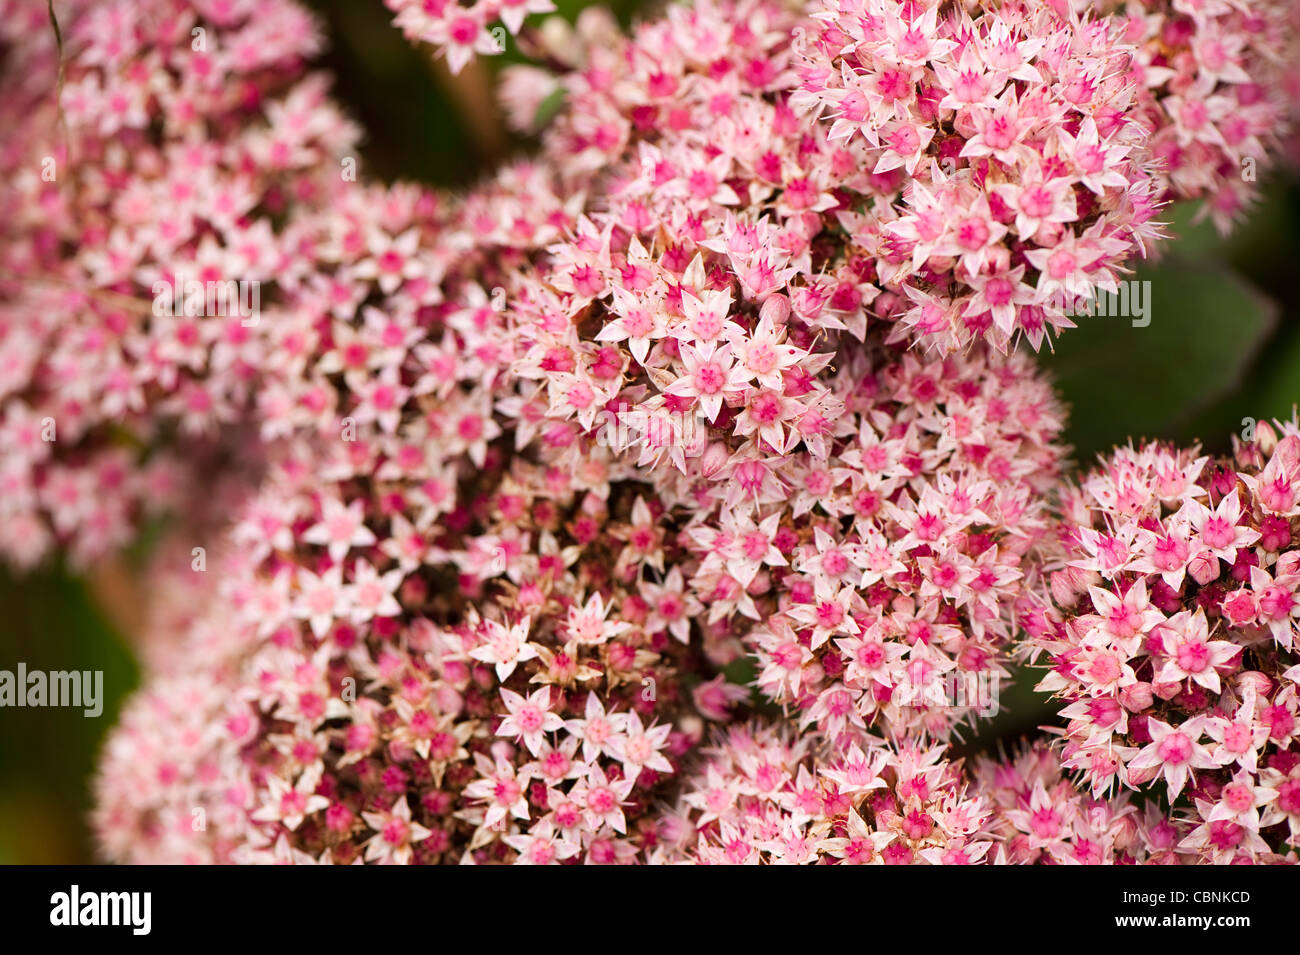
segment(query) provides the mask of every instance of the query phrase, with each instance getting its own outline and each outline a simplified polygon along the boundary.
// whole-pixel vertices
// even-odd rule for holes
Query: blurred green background
[[[1225,451],[1245,418],[1289,417],[1300,394],[1300,285],[1296,275],[1300,245],[1300,189],[1293,177],[1278,176],[1268,183],[1248,222],[1225,241],[1206,223],[1192,226],[1187,209],[1175,209],[1173,230],[1179,237],[1160,261],[1140,268],[1135,278],[1152,281],[1152,322],[1137,329],[1126,318],[1088,318],[1040,355],[1072,409],[1069,439],[1082,463],[1128,436],[1202,442],[1209,452]],[[99,719],[87,719],[76,709],[0,710],[0,863],[62,863],[95,861],[86,819],[95,753],[139,673],[129,648],[115,624],[139,611],[119,575],[141,560],[138,551],[123,564],[95,569],[90,584],[59,566],[17,580],[0,570],[0,669],[14,669],[21,660],[32,670],[99,669],[105,673],[105,709]],[[408,178],[457,189],[473,182],[509,153],[529,145],[503,133],[488,98],[492,72],[516,58],[514,47],[453,82],[391,27],[380,0],[314,0],[329,32],[330,50],[319,65],[335,74],[337,95],[367,131],[362,174],[387,180]],[[973,733],[964,749],[989,746],[1031,731],[1049,720],[1049,711],[1032,694],[1032,673],[1002,691],[1002,714]],[[639,5],[633,0],[608,5],[626,23]],[[585,3],[559,0],[560,12],[572,19]]]

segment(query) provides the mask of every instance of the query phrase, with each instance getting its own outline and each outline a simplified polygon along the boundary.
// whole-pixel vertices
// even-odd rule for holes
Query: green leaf
[[[1226,430],[1215,446],[1226,443],[1232,410],[1227,399],[1235,394],[1277,323],[1277,307],[1236,274],[1216,264],[1171,257],[1159,265],[1140,268],[1132,280],[1148,283],[1140,300],[1150,324],[1137,328],[1130,317],[1079,316],[1077,328],[1065,331],[1054,344],[1055,351],[1042,350],[1039,363],[1055,376],[1059,392],[1072,408],[1066,438],[1075,447],[1078,462],[1087,466],[1095,455],[1132,439],[1159,438],[1187,442],[1207,435],[1193,433],[1209,421]]]
[[[1300,336],[1293,334],[1278,347],[1270,352],[1268,368],[1254,383],[1248,394],[1249,404],[1243,405],[1242,413],[1261,421],[1276,419],[1289,420],[1295,415],[1297,405],[1300,401]]]
[[[102,714],[90,718],[79,707],[14,708],[4,710],[0,730],[0,859],[24,863],[87,863],[93,861],[92,841],[88,826],[91,798],[89,788],[98,750],[129,691],[136,686],[140,675],[130,649],[95,607],[85,585],[61,568],[53,568],[17,578],[0,568],[0,668],[12,671],[22,662],[31,671],[98,671],[102,673]]]
[[[753,657],[746,655],[736,658],[722,668],[725,677],[727,682],[743,686],[752,686],[757,674],[757,662]]]

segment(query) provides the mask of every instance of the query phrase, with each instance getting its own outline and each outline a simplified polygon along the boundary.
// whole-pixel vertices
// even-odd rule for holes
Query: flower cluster
[[[800,120],[790,102],[793,16],[775,5],[747,0],[737,6],[701,4],[641,26],[633,38],[591,45],[563,84],[570,104],[544,137],[545,155],[566,157],[555,164],[557,201],[576,213],[576,228],[502,280],[517,396],[499,408],[518,420],[519,435],[538,435],[547,462],[573,472],[605,459],[650,478],[667,509],[690,516],[679,529],[694,562],[679,567],[693,598],[708,609],[698,628],[735,654],[745,645],[759,652],[762,689],[832,734],[881,719],[899,731],[922,724],[943,735],[971,709],[924,702],[949,676],[993,681],[1011,631],[1011,608],[1035,574],[1023,559],[1045,528],[1041,497],[1058,472],[1060,411],[1047,386],[1024,357],[1000,358],[981,344],[968,355],[932,358],[906,353],[894,322],[876,322],[867,311],[881,294],[870,258],[859,255],[837,218],[846,208],[836,189],[871,190],[866,143],[832,144],[830,125]],[[480,234],[507,245],[510,237],[493,218],[475,215]],[[598,202],[585,194],[593,181],[602,185]]]
[[[862,145],[878,201],[839,217],[857,249],[874,260],[879,283],[896,296],[900,323],[922,343],[950,350],[984,337],[1001,349],[1022,333],[1036,348],[1050,331],[1071,326],[1073,303],[1114,287],[1123,265],[1157,237],[1158,185],[1134,110],[1138,90],[1129,68],[1134,52],[1111,19],[1067,23],[1047,2],[981,4],[975,7],[912,0],[833,0],[812,15],[815,25],[798,43],[800,84],[790,103],[829,122],[831,142]]]
[[[1139,82],[1139,120],[1152,132],[1148,148],[1157,161],[1170,198],[1203,200],[1201,215],[1209,214],[1220,230],[1226,232],[1251,200],[1261,174],[1280,145],[1279,138],[1294,115],[1297,45],[1295,3],[1288,0],[1248,4],[1200,3],[1164,0],[1073,0],[1076,10],[1100,9],[1121,21],[1124,39],[1138,48],[1131,72]]]
[[[162,605],[155,629],[184,631],[149,643],[150,681],[110,741],[101,767],[97,824],[107,856],[130,861],[630,861],[654,841],[648,807],[707,719],[726,719],[746,695],[713,671],[721,654],[707,635],[690,642],[690,623],[701,607],[683,584],[690,557],[673,532],[679,520],[632,465],[595,446],[579,457],[571,427],[533,415],[510,370],[519,357],[499,293],[571,222],[544,169],[526,163],[507,169],[454,208],[410,187],[345,190],[327,213],[301,218],[301,274],[284,281],[286,305],[267,326],[276,351],[265,353],[251,441],[263,449],[269,470],[203,568],[195,568],[182,545],[161,555],[183,565],[153,578],[179,594]],[[192,577],[211,580],[206,602],[195,599]]]
[[[1119,786],[1156,786],[1197,825],[1180,848],[1193,848],[1219,860],[1266,857],[1300,838],[1300,764],[1297,683],[1300,679],[1296,618],[1300,616],[1300,555],[1293,537],[1300,508],[1300,435],[1294,423],[1259,427],[1256,442],[1239,443],[1233,459],[1220,461],[1156,444],[1119,450],[1065,495],[1061,533],[1068,559],[1051,577],[1056,609],[1030,616],[1030,645],[1052,668],[1039,687],[1065,701],[1063,766],[1079,773],[1095,794]]]
[[[80,565],[130,540],[141,510],[163,508],[230,454],[223,428],[246,418],[261,374],[276,361],[272,317],[281,286],[302,272],[298,218],[342,186],[340,159],[357,137],[327,97],[323,77],[304,75],[304,63],[320,46],[315,24],[296,3],[161,0],[63,3],[56,6],[60,44],[45,5],[5,0],[0,3],[0,57],[5,69],[0,104],[0,176],[6,183],[0,262],[0,395],[0,559],[29,567],[59,545]]]
[[[1055,541],[1046,507],[1060,476],[1062,411],[1042,373],[1009,345],[1067,324],[1054,299],[1107,287],[1159,232],[1153,218],[1166,190],[1210,189],[1183,166],[1164,178],[1143,139],[1184,81],[1144,87],[1136,66],[1149,38],[1117,17],[1074,19],[1044,2],[971,5],[863,0],[799,10],[773,0],[699,0],[620,35],[598,14],[526,37],[545,64],[509,73],[502,94],[516,126],[528,127],[553,92],[566,99],[534,158],[509,165],[460,197],[354,181],[355,133],[302,63],[318,46],[313,22],[289,0],[166,0],[61,4],[62,50],[28,4],[0,0],[5,139],[0,174],[17,184],[0,260],[0,556],[28,565],[61,544],[83,561],[126,539],[139,510],[190,484],[170,455],[234,478],[232,527],[218,537],[190,519],[158,557],[159,599],[144,651],[148,679],[108,741],[96,786],[96,825],[106,856],[119,861],[472,863],[1150,861],[1244,855],[1273,860],[1292,806],[1294,697],[1289,492],[1300,437],[1287,433],[1267,467],[1244,448],[1239,492],[1161,448],[1121,456],[1122,492],[1096,476],[1064,500],[1072,532]],[[1057,665],[1047,688],[1070,698],[1064,768],[1092,775],[1093,799],[1065,792],[1057,765],[1040,752],[966,776],[943,744],[1003,675],[1017,626]],[[1226,732],[1235,719],[1251,734],[1236,778],[1197,735],[1182,762],[1202,821],[1168,823],[1097,795],[1122,768],[1136,786],[1170,733]],[[443,47],[454,70],[550,2],[389,2],[405,32]],[[207,298],[160,308],[157,289],[178,277],[265,284],[265,314],[210,314]],[[777,704],[791,719],[755,725],[749,689],[725,679],[744,655],[755,657],[758,705]],[[1118,641],[1114,679],[1084,684],[1105,671],[1094,630]],[[1128,472],[1162,468],[1178,461],[1174,493],[1153,476],[1135,492]],[[1252,786],[1258,815],[1220,816],[1242,784]],[[1138,631],[1111,634],[1112,610],[1133,600]],[[1050,581],[1042,571],[1058,545],[1079,549]],[[1133,763],[1098,775],[1103,750]],[[1041,792],[1063,813],[1049,833]],[[1188,148],[1187,167],[1222,158]]]
[[[846,748],[830,749],[814,735],[790,737],[774,726],[738,724],[723,733],[700,754],[700,765],[685,782],[679,801],[659,822],[661,844],[654,861],[702,864],[1077,864],[1193,864],[1214,861],[1189,832],[1190,824],[1166,817],[1151,803],[1140,810],[1125,794],[1105,799],[1078,792],[1064,774],[1058,756],[1044,744],[1029,745],[1009,759],[978,758],[968,772],[959,761],[949,761],[942,746],[908,743],[891,745],[862,735]],[[1294,855],[1259,860],[1294,862]]]
[[[1046,0],[969,5],[922,0],[823,0],[796,17],[762,4],[701,4],[641,28],[632,47],[622,51],[553,30],[531,36],[529,48],[571,71],[558,77],[530,67],[506,87],[507,103],[526,126],[546,93],[563,90],[579,127],[567,135],[575,155],[601,162],[631,152],[608,218],[622,228],[682,221],[718,253],[726,250],[746,296],[762,300],[774,288],[789,292],[798,315],[856,324],[862,313],[898,324],[909,337],[947,352],[984,337],[1001,350],[1022,334],[1036,347],[1054,330],[1070,327],[1077,307],[1099,291],[1113,291],[1125,264],[1162,236],[1155,216],[1166,199],[1201,198],[1222,229],[1246,202],[1287,120],[1287,56],[1296,49],[1292,3],[1275,1],[1252,5],[1109,4],[1082,17]],[[445,47],[455,66],[493,43],[480,28],[498,9],[401,3],[398,20],[411,36]],[[653,321],[617,308],[620,337],[652,344],[664,334]],[[523,6],[500,9],[510,32],[519,32]],[[602,283],[579,277],[577,286],[599,300]],[[720,136],[692,137],[695,129],[718,129]],[[657,148],[628,149],[641,139]]]
[[[876,724],[894,735],[922,730],[941,738],[976,711],[993,709],[1012,637],[1016,602],[1039,589],[1035,549],[1048,527],[1043,494],[1059,473],[1061,413],[1049,389],[1025,359],[970,356],[926,363],[910,355],[873,366],[847,361],[843,436],[826,462],[787,456],[780,502],[742,520],[730,509],[689,529],[707,582],[720,581],[745,599],[739,608],[759,621],[745,639],[758,661],[757,685],[770,699],[793,708],[803,725],[814,724],[829,738]],[[699,592],[713,618],[726,606],[727,591]]]
[[[395,13],[394,23],[410,39],[431,43],[446,56],[448,67],[453,74],[459,73],[475,55],[495,55],[505,52],[508,34],[518,34],[526,17],[532,14],[550,13],[556,9],[551,0],[478,0],[465,4],[452,0],[385,0],[386,6]]]
[[[1139,809],[1125,792],[1104,799],[1078,791],[1065,775],[1058,753],[1041,743],[1027,746],[1013,757],[997,760],[983,756],[974,763],[972,789],[991,802],[993,819],[988,828],[997,845],[996,862],[1016,865],[1039,864],[1084,865],[1115,864],[1188,864],[1209,861],[1198,847],[1186,845],[1189,826],[1161,814],[1152,802]]]
[[[655,861],[701,864],[978,864],[986,861],[993,844],[985,830],[993,819],[987,800],[968,792],[959,764],[947,761],[942,745],[906,744],[894,748],[865,736],[830,755],[814,736],[791,736],[774,725],[735,725],[702,752],[702,765],[686,782],[676,807],[665,813],[658,827],[663,843]]]
[[[557,473],[515,460],[488,460],[480,470],[464,455],[450,457],[444,501],[451,513],[442,528],[416,527],[430,503],[376,482],[342,502],[343,485],[295,480],[296,462],[289,457],[244,509],[224,555],[206,570],[218,583],[187,614],[165,613],[161,621],[185,627],[174,649],[153,650],[151,685],[131,703],[105,752],[98,784],[97,828],[109,857],[132,862],[409,861],[627,862],[640,858],[656,839],[651,807],[708,718],[726,718],[731,701],[717,678],[690,686],[679,675],[707,673],[710,663],[672,634],[694,609],[671,578],[657,585],[641,573],[658,561],[640,529],[656,534],[647,499],[624,485],[608,496],[557,491]],[[186,571],[154,578],[193,599]],[[432,492],[439,482],[431,479],[407,487]]]

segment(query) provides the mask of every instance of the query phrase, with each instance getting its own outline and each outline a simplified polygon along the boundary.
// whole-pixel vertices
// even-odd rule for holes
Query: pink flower
[[[1155,678],[1156,682],[1167,683],[1189,679],[1216,694],[1221,691],[1218,669],[1231,670],[1236,668],[1230,665],[1240,658],[1241,648],[1228,641],[1211,641],[1208,637],[1208,625],[1203,612],[1199,610],[1193,616],[1183,612],[1171,618],[1158,629],[1163,645],[1165,661]]]
[[[359,560],[353,565],[352,580],[347,601],[349,605],[353,622],[362,623],[375,617],[392,617],[402,614],[402,608],[395,597],[395,593],[406,575],[401,569],[390,570],[381,576],[371,564],[364,560]]]
[[[321,776],[321,767],[317,766],[302,773],[297,782],[291,786],[285,781],[275,776],[269,778],[268,803],[250,816],[257,821],[280,822],[291,831],[300,825],[305,817],[329,807],[331,800],[315,792]]]
[[[497,735],[522,739],[529,752],[536,755],[546,733],[553,732],[563,727],[564,721],[550,709],[550,689],[542,687],[527,698],[507,689],[501,689],[501,698],[506,707],[508,714],[497,727]]]
[[[348,617],[351,612],[348,589],[342,584],[342,569],[339,564],[318,575],[301,567],[298,571],[297,580],[299,595],[292,608],[293,616],[309,621],[312,632],[318,637],[323,637],[330,629],[336,619]]]
[[[1219,765],[1199,741],[1204,732],[1205,718],[1199,716],[1183,722],[1177,729],[1152,717],[1147,723],[1152,742],[1142,749],[1128,764],[1131,780],[1146,770],[1155,770],[1157,775],[1162,775],[1170,789],[1170,799],[1176,798],[1196,769],[1214,769]]]
[[[503,841],[519,853],[515,864],[522,865],[557,865],[579,854],[581,847],[578,843],[557,833],[553,821],[544,819],[532,827],[528,833],[503,837]]]
[[[363,501],[353,501],[346,505],[334,497],[324,497],[321,502],[321,516],[319,522],[307,530],[301,537],[304,542],[327,547],[331,561],[340,562],[352,547],[365,547],[376,543],[377,538],[365,523]]]
[[[526,789],[530,774],[525,770],[518,770],[500,757],[494,762],[479,753],[474,760],[480,778],[465,787],[465,796],[472,800],[481,800],[487,803],[483,824],[488,827],[493,827],[509,817],[527,820],[529,816]]]
[[[482,628],[485,634],[485,642],[471,651],[469,655],[474,659],[489,663],[494,665],[498,680],[503,681],[509,678],[519,664],[538,657],[538,648],[528,642],[530,619],[526,617],[518,625],[507,627],[492,621],[483,621]]]
[[[431,831],[412,821],[410,808],[405,797],[401,797],[387,812],[365,812],[361,814],[367,825],[376,832],[366,846],[366,860],[383,863],[402,864],[409,863],[412,853],[411,845],[430,837]]]

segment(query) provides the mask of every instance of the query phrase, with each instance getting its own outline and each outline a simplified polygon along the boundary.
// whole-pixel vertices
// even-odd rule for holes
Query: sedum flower
[[[1267,781],[1285,778],[1295,762],[1296,693],[1295,670],[1298,565],[1292,546],[1289,485],[1300,478],[1300,436],[1294,422],[1261,425],[1255,442],[1237,442],[1233,457],[1217,460],[1158,444],[1119,449],[1063,496],[1060,535],[1065,551],[1051,588],[1057,604],[1030,635],[1028,649],[1050,668],[1038,687],[1064,700],[1063,766],[1079,775],[1095,794],[1117,787],[1160,789],[1194,827],[1186,847],[1223,861],[1268,859],[1295,844],[1295,832]]]

